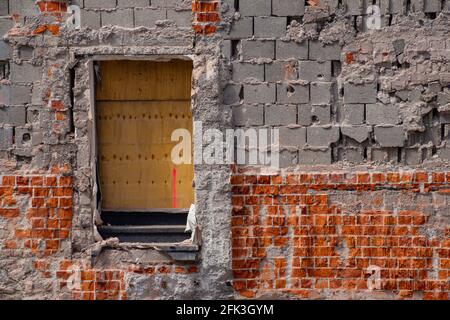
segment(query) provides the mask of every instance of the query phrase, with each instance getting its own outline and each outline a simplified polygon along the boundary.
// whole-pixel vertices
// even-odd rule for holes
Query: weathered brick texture
[[[10,231],[9,235],[3,238],[3,249],[14,250],[16,253],[30,251],[38,256],[45,256],[57,253],[61,247],[62,243],[70,241],[70,234],[72,226],[72,178],[68,176],[63,176],[51,175],[3,175],[0,183],[0,217],[4,218]]]
[[[217,29],[217,25],[221,20],[219,11],[220,3],[219,1],[194,0],[192,3],[192,11],[195,17],[194,18],[193,27],[195,32],[199,34],[204,34],[206,35],[215,33]]]
[[[348,298],[355,299],[367,297],[380,298],[449,299],[450,227],[441,220],[440,214],[447,215],[450,186],[450,172],[416,172],[412,171],[376,172],[311,172],[277,175],[267,175],[247,173],[242,168],[231,177],[233,207],[232,226],[234,287],[243,298],[271,297],[277,292],[304,298]],[[380,285],[372,291],[368,291],[374,266],[380,270]]]

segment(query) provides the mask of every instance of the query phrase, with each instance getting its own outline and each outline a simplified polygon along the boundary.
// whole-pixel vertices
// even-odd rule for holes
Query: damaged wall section
[[[87,0],[65,1],[3,0],[0,4],[0,182],[0,298],[77,299],[251,298],[262,297],[381,299],[448,299],[449,245],[448,186],[450,182],[448,162],[450,14],[450,0],[403,1],[393,0],[374,1],[381,8],[381,30],[368,30],[367,0],[257,0],[190,1],[180,0]],[[179,263],[160,250],[140,244],[126,245],[113,239],[101,240],[96,232],[95,169],[93,141],[94,111],[92,64],[96,59],[148,59],[160,56],[185,56],[193,60],[192,107],[193,121],[202,121],[203,129],[256,128],[280,127],[283,169],[272,173],[261,167],[197,164],[195,170],[197,217],[202,243],[199,262]],[[71,29],[66,23],[68,5],[79,5],[81,12],[81,29]],[[380,286],[373,289],[367,281],[375,269],[380,271]]]

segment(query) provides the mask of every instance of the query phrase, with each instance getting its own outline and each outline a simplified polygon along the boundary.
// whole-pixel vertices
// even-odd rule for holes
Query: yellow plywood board
[[[97,125],[100,184],[103,198],[103,209],[117,209],[124,210],[162,208],[173,208],[174,198],[176,198],[176,208],[188,208],[194,201],[194,194],[192,184],[194,171],[192,165],[173,165],[171,158],[171,151],[177,143],[170,140],[173,131],[180,128],[187,129],[192,133],[192,116],[190,110],[190,100],[149,100],[131,101],[125,93],[127,99],[120,101],[97,100]],[[106,79],[102,75],[102,83]],[[174,178],[174,168],[177,172]],[[142,65],[134,65],[135,68]]]
[[[169,62],[135,61],[104,61],[100,62],[101,78],[97,85],[96,100],[114,101],[118,100],[122,101],[127,100],[157,101],[174,100],[190,100],[191,92],[192,61],[178,60],[173,60]]]

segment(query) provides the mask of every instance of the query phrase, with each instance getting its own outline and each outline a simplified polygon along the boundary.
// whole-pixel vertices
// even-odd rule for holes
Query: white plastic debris
[[[187,220],[187,222],[185,232],[187,232],[191,231],[191,242],[195,242],[194,241],[196,234],[197,224],[195,212],[195,205],[193,204],[191,204],[188,215]]]

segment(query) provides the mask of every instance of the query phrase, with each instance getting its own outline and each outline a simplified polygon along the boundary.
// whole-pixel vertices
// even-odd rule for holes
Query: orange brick
[[[7,218],[14,218],[20,216],[20,210],[17,208],[12,209],[8,209],[0,208],[0,217]]]
[[[43,184],[43,179],[44,181],[43,177],[36,177],[36,176],[31,178],[31,186],[42,186]]]
[[[204,33],[207,35],[215,33],[217,31],[217,27],[214,25],[206,25],[204,28]]]
[[[220,21],[220,17],[218,13],[198,13],[196,16],[196,20],[199,22],[218,22]],[[206,29],[205,30],[206,32]]]
[[[33,188],[33,195],[36,197],[47,197],[49,194],[50,189],[48,188]]]
[[[28,177],[18,176],[16,178],[16,184],[19,186],[28,186],[30,183],[30,179]]]
[[[31,232],[30,230],[16,229],[15,232],[15,237],[20,239],[23,238],[29,238],[31,236]]]
[[[15,241],[11,240],[5,240],[4,244],[4,248],[7,249],[11,250],[12,249],[17,249],[17,243]]]
[[[64,187],[68,187],[72,186],[73,179],[71,178],[73,177],[67,176],[63,176],[59,178],[59,186]]]
[[[3,176],[2,179],[2,185],[5,186],[15,186],[15,182],[16,180],[15,176]]]

